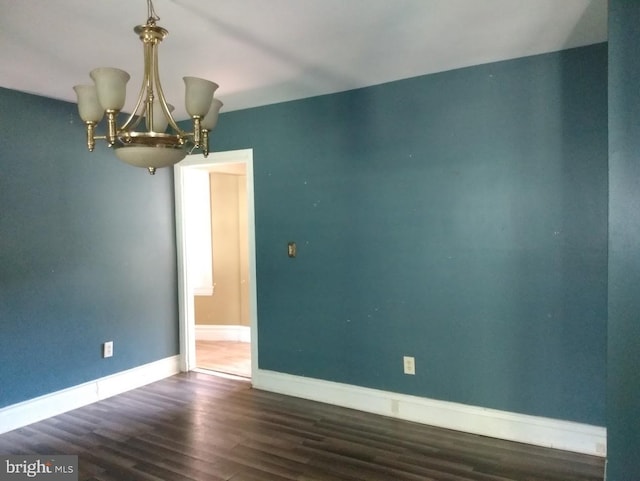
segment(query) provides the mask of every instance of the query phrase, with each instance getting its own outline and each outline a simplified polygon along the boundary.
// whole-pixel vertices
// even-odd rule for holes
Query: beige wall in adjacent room
[[[233,173],[212,172],[210,175],[213,276],[214,291],[212,296],[195,296],[195,316],[196,324],[215,325],[236,325],[249,326],[248,297],[248,238],[246,186],[246,176]]]

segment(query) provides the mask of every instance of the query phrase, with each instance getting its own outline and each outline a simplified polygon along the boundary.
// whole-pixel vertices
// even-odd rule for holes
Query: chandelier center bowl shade
[[[139,96],[132,112],[121,125],[117,124],[126,100],[126,86],[131,76],[123,70],[111,67],[100,67],[91,71],[90,76],[94,83],[87,85],[76,85],[74,89],[77,96],[79,114],[85,125],[88,151],[94,151],[96,140],[105,140],[109,147],[113,147],[118,158],[133,166],[147,168],[152,175],[156,169],[173,165],[192,152],[200,152],[206,157],[209,152],[209,132],[216,126],[220,109],[224,104],[213,96],[219,85],[211,81],[193,76],[183,76],[185,87],[185,107],[192,121],[192,131],[183,130],[172,116],[173,106],[167,102],[161,85],[158,67],[158,46],[169,32],[155,23],[158,19],[151,0],[147,0],[148,18],[145,24],[136,26],[134,30],[143,44],[144,74]],[[96,126],[106,117],[105,135],[96,135]]]

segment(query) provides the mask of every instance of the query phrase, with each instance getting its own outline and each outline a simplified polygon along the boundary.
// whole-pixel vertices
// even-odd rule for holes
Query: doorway
[[[185,372],[201,367],[243,376],[256,372],[258,364],[257,333],[254,202],[253,187],[253,156],[252,149],[209,154],[207,158],[201,155],[190,156],[174,167],[179,294],[181,368]],[[210,193],[220,191],[235,183],[243,194],[238,202],[236,223],[245,225],[244,236],[240,234],[238,240],[242,244],[239,262],[247,274],[238,276],[237,293],[229,289],[230,280],[223,264],[216,267],[216,242],[212,241],[217,229],[228,230],[228,224],[216,227],[216,222],[230,214],[216,211],[215,196]],[[224,250],[223,242],[227,241],[228,234],[217,245]],[[222,261],[231,256],[221,254],[217,260]],[[223,366],[226,358],[229,367]],[[250,363],[245,357],[250,353]]]

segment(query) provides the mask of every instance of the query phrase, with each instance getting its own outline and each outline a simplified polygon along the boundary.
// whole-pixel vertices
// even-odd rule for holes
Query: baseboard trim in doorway
[[[195,329],[195,339],[198,341],[226,341],[247,342],[251,342],[250,326],[232,325],[208,325],[196,324]]]
[[[211,375],[227,379],[251,383],[251,378],[223,372],[210,369],[202,368],[195,368],[191,371],[204,374]]]
[[[145,385],[171,376],[180,372],[180,356],[173,356],[153,362],[58,391],[0,409],[0,434],[43,420]]]
[[[252,375],[252,383],[254,388],[312,400],[439,427],[501,439],[602,457],[606,456],[606,428],[568,421],[540,417],[467,405],[396,393],[258,369]]]

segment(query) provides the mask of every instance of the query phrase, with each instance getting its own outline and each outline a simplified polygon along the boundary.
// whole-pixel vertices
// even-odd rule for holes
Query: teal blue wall
[[[83,127],[73,104],[0,89],[0,407],[35,397],[178,353],[177,289],[172,184],[172,171],[165,169],[152,178],[144,169],[135,169],[120,162],[101,144],[92,155],[86,150]],[[110,359],[101,359],[101,343],[108,340],[114,340],[116,354]]]
[[[457,70],[342,93],[224,114],[212,139],[215,150],[254,148],[260,368],[269,370],[498,409],[600,425],[605,425],[607,270],[607,45],[601,45]],[[402,374],[402,355],[416,356],[416,376]],[[297,241],[298,258],[287,258],[287,241]]]
[[[458,70],[348,92],[225,114],[212,138],[215,150],[254,148],[260,368],[523,413],[604,425],[607,309],[607,46],[596,46]],[[177,353],[176,281],[171,172],[163,169],[154,177],[116,161],[104,147],[92,155],[84,151],[82,130],[72,105],[0,89],[2,142],[0,149],[0,299],[1,405],[6,405]],[[100,359],[100,343],[109,338],[116,342],[116,356],[110,360]],[[404,354],[416,356],[417,376],[402,375]],[[298,258],[286,257],[286,243],[298,242]],[[38,133],[38,142],[31,148],[32,132]]]
[[[611,0],[609,4],[609,143],[610,182],[609,291],[607,423],[608,433],[608,481],[628,481],[640,478],[640,458],[638,454],[640,443],[640,151],[640,59],[636,53],[640,40],[640,3],[635,0]]]

